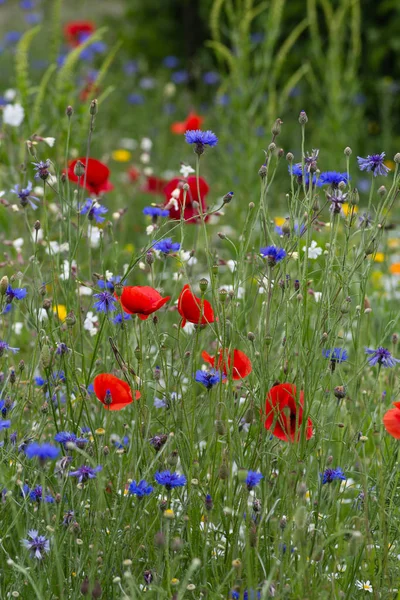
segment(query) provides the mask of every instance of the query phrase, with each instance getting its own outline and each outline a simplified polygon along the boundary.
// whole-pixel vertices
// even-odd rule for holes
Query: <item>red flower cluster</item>
[[[187,131],[192,130],[196,130],[201,129],[204,118],[192,111],[189,114],[185,121],[181,122],[176,122],[171,125],[171,129],[172,133],[180,135],[185,133]]]
[[[210,356],[206,351],[202,351],[202,358],[217,370],[222,372],[225,376],[229,376],[232,371],[232,380],[241,380],[248,376],[252,371],[252,365],[251,361],[245,353],[237,349],[230,352],[228,348],[220,349],[217,361],[215,357]],[[233,365],[232,362],[232,357],[233,359]]]
[[[386,430],[390,435],[396,439],[400,439],[400,402],[398,401],[393,403],[394,408],[388,410],[383,417],[383,423]]]
[[[131,389],[128,383],[111,374],[104,373],[96,376],[94,380],[94,393],[107,410],[121,410],[134,401],[133,400]],[[135,399],[138,400],[141,396],[140,391],[135,391]]]
[[[297,402],[297,391],[295,385],[288,383],[283,383],[271,388],[266,399],[266,418],[264,426],[268,430],[276,437],[284,441],[298,442],[301,434],[301,427],[303,420],[304,393],[301,391]],[[307,441],[312,437],[313,427],[311,419],[308,417],[305,429]]]
[[[145,193],[156,194],[163,194],[166,183],[164,179],[154,176],[147,176],[144,184],[140,190]]]
[[[203,214],[207,209],[205,198],[209,190],[209,186],[203,178],[199,177],[199,182],[200,202],[198,198],[197,182],[196,177],[191,176],[184,180],[175,178],[168,182],[163,191],[166,199],[165,206],[168,206],[170,213],[169,217],[175,220],[180,220],[182,207],[185,201],[183,217],[188,223],[195,224],[198,220],[199,210],[192,205],[194,201],[201,203]],[[186,182],[190,188],[185,194],[183,190],[183,186]]]
[[[124,286],[120,299],[121,305],[124,311],[129,314],[137,314],[141,320],[148,320],[149,315],[157,311],[169,301],[170,296],[165,297],[163,298],[158,291],[151,287],[147,286]]]
[[[215,321],[213,310],[210,303],[206,300],[202,300],[194,295],[189,285],[185,285],[178,299],[178,311],[182,318],[182,328],[188,322],[200,325],[206,325]]]
[[[71,21],[65,25],[64,29],[64,33],[67,43],[72,47],[79,46],[83,42],[85,38],[89,37],[95,30],[95,25],[90,21]]]
[[[109,180],[110,172],[109,168],[99,160],[90,157],[87,162],[85,157],[74,160],[69,163],[67,175],[70,181],[77,182],[83,187],[84,183],[86,183],[85,187],[91,194],[98,195],[105,192],[111,191],[114,187]],[[86,166],[86,174],[79,178],[74,174],[74,168],[78,160]]]

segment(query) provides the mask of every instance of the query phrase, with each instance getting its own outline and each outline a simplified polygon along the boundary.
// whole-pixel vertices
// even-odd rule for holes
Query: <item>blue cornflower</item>
[[[129,60],[123,64],[123,68],[126,75],[131,76],[129,75],[134,75],[138,70],[139,66],[137,61],[135,60]]]
[[[171,74],[171,78],[172,82],[178,85],[181,84],[186,83],[189,79],[189,73],[185,70],[181,70],[174,72]]]
[[[117,310],[117,304],[116,300],[113,295],[106,291],[95,294],[93,297],[98,299],[94,306],[95,309],[100,312],[112,312]]]
[[[23,10],[33,10],[35,6],[35,2],[32,0],[20,0],[20,8]]]
[[[115,284],[120,283],[121,279],[121,276],[117,275],[118,276],[113,276],[109,278],[105,281],[106,280],[100,279],[98,280],[97,284],[100,289],[106,289],[110,290],[111,293],[114,293],[115,288]]]
[[[4,36],[4,43],[7,44],[13,44],[18,42],[22,36],[22,32],[17,31],[13,30],[14,31],[8,31]]]
[[[29,539],[23,539],[22,542],[25,548],[27,548],[30,552],[31,558],[35,558],[41,560],[44,556],[44,555],[50,551],[50,543],[48,539],[44,536],[39,536],[37,530],[29,530],[27,534]]]
[[[15,194],[19,197],[21,206],[26,207],[28,203],[34,211],[37,209],[35,202],[39,202],[39,198],[31,195],[32,187],[32,183],[28,181],[27,187],[23,188],[17,183],[10,191]]]
[[[199,130],[189,130],[185,132],[185,139],[188,144],[195,144],[195,152],[200,155],[204,152],[205,146],[213,147],[217,145],[218,141],[217,136],[213,132],[209,130],[205,131]]]
[[[261,473],[250,471],[248,471],[246,479],[246,485],[248,490],[250,491],[260,483],[261,479],[263,479],[263,475]]]
[[[330,483],[335,480],[345,480],[347,479],[342,470],[339,466],[338,468],[334,469],[328,468],[323,473],[319,473],[322,480],[322,484]]]
[[[210,71],[203,74],[203,82],[207,85],[216,85],[220,80],[220,76],[218,72],[212,71]]]
[[[123,314],[118,314],[117,316],[112,319],[112,321],[115,325],[122,324],[124,321],[131,320],[131,315],[129,314],[125,313],[122,315]]]
[[[11,420],[0,420],[0,430],[6,429],[10,428],[11,422]]]
[[[302,166],[301,162],[296,164],[292,164],[288,166],[288,168],[290,175],[297,177],[300,182],[302,181],[303,174],[302,173]],[[307,187],[309,186],[310,182],[310,177],[309,172],[306,171],[305,176],[305,183]],[[316,185],[317,180],[315,174],[314,174],[311,181],[312,185]]]
[[[400,362],[400,360],[393,357],[388,349],[381,347],[376,348],[378,349],[365,348],[365,353],[372,356],[368,360],[369,365],[372,366],[378,365],[382,366],[386,368],[395,367],[396,363]]]
[[[44,181],[48,178],[49,174],[49,169],[51,165],[51,163],[50,159],[46,159],[45,161],[33,162],[32,163],[34,166],[34,170],[36,171],[35,176],[34,174],[35,179],[41,179]]]
[[[231,598],[234,600],[259,600],[261,597],[261,593],[258,589],[257,591],[253,590],[246,590],[244,591],[242,597],[239,591],[233,590],[231,593]]]
[[[374,177],[381,175],[386,176],[390,170],[387,166],[384,165],[385,151],[380,154],[369,155],[365,158],[357,157],[359,167],[361,171],[373,172]]]
[[[260,253],[263,257],[267,258],[268,265],[271,267],[275,266],[275,265],[286,257],[286,252],[284,249],[273,246],[269,246],[260,249]]]
[[[77,439],[77,435],[72,432],[64,431],[63,432],[59,432],[54,436],[54,440],[64,445],[68,443],[69,442],[75,443]]]
[[[102,466],[100,465],[94,468],[85,465],[81,465],[78,469],[74,471],[69,473],[69,476],[77,477],[79,483],[85,483],[88,479],[92,479],[96,478],[98,472],[102,470]]]
[[[57,458],[60,452],[59,448],[57,448],[49,443],[45,443],[41,445],[37,443],[32,443],[24,450],[28,458],[31,459],[38,456],[39,461],[43,462],[47,460],[53,460]]]
[[[87,214],[90,221],[94,220],[98,223],[103,223],[105,219],[102,215],[108,212],[108,209],[96,201],[94,201],[91,199],[87,199],[84,205],[80,206],[80,211],[79,211],[82,216]]]
[[[27,294],[26,288],[12,288],[11,285],[8,285],[5,295],[6,295],[6,302],[11,303],[15,297],[16,300],[21,300],[25,298]]]
[[[129,95],[127,99],[129,104],[136,105],[140,105],[144,103],[144,98],[142,94],[137,93],[133,93]]]
[[[129,486],[129,493],[133,495],[135,495],[141,498],[142,497],[149,495],[153,492],[153,487],[146,482],[145,480],[141,480],[137,485],[136,481],[132,481]]]
[[[153,206],[148,206],[143,209],[143,214],[155,218],[159,216],[162,217],[168,217],[169,215],[169,210],[163,209],[159,207]]]
[[[178,60],[180,59],[174,56],[166,56],[163,60],[163,65],[167,68],[173,69],[177,67],[180,61]]]
[[[104,42],[100,41],[95,41],[81,51],[80,56],[81,60],[92,61],[96,55],[105,52],[107,48],[107,46]],[[85,41],[85,38],[82,40]],[[84,36],[87,38],[88,36]]]
[[[2,340],[0,340],[0,356],[2,356],[4,352],[4,351],[8,350],[15,354],[15,353],[19,352],[19,348],[10,347],[8,343]]]
[[[306,231],[306,227],[304,224],[300,224],[296,221],[293,226],[293,230],[295,234],[300,236]],[[275,226],[275,232],[279,234],[278,235],[282,236],[286,235],[289,236],[291,232],[287,233],[286,231],[283,231],[283,227],[279,225]],[[290,222],[289,225],[290,227]]]
[[[348,357],[347,351],[345,349],[336,347],[332,349],[321,350],[324,357],[331,360],[332,362],[339,363],[346,361],[347,361]]]
[[[5,400],[1,399],[0,400],[0,412],[4,418],[14,407],[16,402],[12,402],[10,398],[7,396]]]
[[[47,380],[40,376],[35,376],[34,379],[36,385],[40,387],[45,385],[46,383],[47,385]]]
[[[198,370],[195,375],[195,381],[203,385],[210,391],[214,385],[218,384],[221,380],[221,373],[214,370],[216,369],[211,369],[210,371]]]
[[[177,473],[172,473],[168,470],[160,472],[156,472],[155,477],[156,482],[161,485],[166,486],[164,487],[168,490],[174,489],[173,488],[185,486],[187,482],[186,477]]]
[[[43,499],[43,489],[40,485],[32,489],[30,489],[26,484],[23,489],[23,493],[25,496],[29,495],[29,497],[32,501],[41,502]],[[44,496],[44,501],[47,503],[54,503],[55,501],[53,497],[49,494],[48,494]]]
[[[154,250],[158,250],[164,254],[166,255],[170,253],[171,252],[175,252],[179,251],[181,246],[180,243],[174,243],[171,238],[166,238],[158,242],[153,246]]]
[[[57,355],[62,356],[69,353],[71,351],[69,347],[63,342],[61,342],[57,344],[56,353]]]
[[[42,20],[42,18],[41,14],[36,12],[32,12],[32,13],[25,14],[24,17],[25,21],[30,25],[34,25],[38,23]],[[34,61],[34,65],[45,63],[47,65],[46,61]]]
[[[334,171],[321,172],[317,184],[320,188],[325,185],[329,185],[334,188],[337,188],[342,181],[347,185],[350,179],[351,179],[347,173],[343,173]]]
[[[123,449],[128,447],[129,445],[129,437],[127,436],[125,436],[121,439],[123,440],[115,440],[114,443],[117,449]]]

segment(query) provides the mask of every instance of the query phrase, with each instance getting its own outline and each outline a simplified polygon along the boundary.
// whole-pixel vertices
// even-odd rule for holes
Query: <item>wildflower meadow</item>
[[[178,0],[164,3],[164,19],[142,25],[146,8],[136,2],[0,0],[0,599],[66,600],[78,598],[180,600],[261,600],[400,599],[400,339],[400,141],[397,129],[395,80],[374,114],[362,71],[364,34],[373,28],[360,0],[312,0],[290,4],[282,0],[205,1],[201,8]],[[304,20],[292,22],[295,6],[302,4]],[[370,85],[371,98],[382,91]]]

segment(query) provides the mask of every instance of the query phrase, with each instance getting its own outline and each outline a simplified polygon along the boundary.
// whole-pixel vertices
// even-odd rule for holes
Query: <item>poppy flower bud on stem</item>
[[[49,367],[51,362],[51,358],[50,347],[46,344],[44,344],[41,351],[40,361],[42,366],[45,368]]]
[[[203,278],[199,281],[199,286],[200,290],[202,293],[206,292],[206,291],[208,287],[208,283],[209,283],[207,279]]]
[[[18,367],[20,372],[22,373],[23,372],[25,368],[25,364],[23,360],[22,359],[19,363]]]
[[[35,231],[39,231],[41,227],[40,221],[38,220],[37,220],[34,225],[34,227]]]
[[[380,197],[384,197],[386,195],[387,191],[386,187],[383,185],[381,186],[380,186],[378,190],[378,194]]]
[[[255,338],[255,334],[252,332],[248,332],[247,337],[249,341],[254,342]]]
[[[67,315],[65,321],[68,327],[73,327],[76,323],[76,317],[74,311],[70,311]]]
[[[219,291],[219,299],[221,303],[225,303],[228,294],[226,288],[225,290],[224,288]]]
[[[294,157],[293,153],[289,152],[286,154],[286,158],[287,162],[292,163],[294,159]]]
[[[73,171],[75,176],[79,178],[85,175],[85,165],[79,160],[78,160],[75,165]]]
[[[219,238],[223,240],[226,239],[225,233],[224,235],[222,232],[218,232],[217,234]]]
[[[8,287],[9,283],[9,280],[7,276],[3,276],[0,281],[0,292],[2,296],[4,296]]]
[[[218,264],[214,264],[212,267],[212,273],[213,275],[217,275],[218,274],[218,270],[219,268]]]
[[[259,175],[261,179],[265,179],[267,172],[267,168],[265,164],[261,166],[258,172],[258,176]]]

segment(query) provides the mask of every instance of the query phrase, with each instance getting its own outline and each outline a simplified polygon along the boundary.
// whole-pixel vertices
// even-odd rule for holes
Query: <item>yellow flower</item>
[[[285,223],[286,219],[283,217],[275,217],[274,220],[276,226],[281,226]]]
[[[174,586],[179,584],[179,579],[175,578],[171,579],[171,585],[173,585]]]
[[[58,317],[62,322],[66,317],[67,315],[67,310],[65,305],[59,304],[53,307],[53,311]]]
[[[380,252],[377,252],[375,255],[374,261],[380,263],[384,262],[385,258],[385,257],[384,253]]]
[[[356,206],[352,206],[348,203],[344,203],[342,206],[342,209],[346,217],[350,214],[359,212],[358,211],[358,207]]]
[[[388,244],[389,248],[394,249],[396,249],[400,247],[400,239],[398,238],[389,238],[388,240]]]
[[[163,514],[164,518],[169,519],[171,520],[175,518],[175,515],[173,510],[171,509],[166,509]]]
[[[124,250],[131,253],[134,251],[134,245],[131,243],[124,245]]]
[[[103,428],[99,428],[95,430],[96,435],[104,435],[105,433],[105,429]]]
[[[390,169],[390,170],[394,170],[396,165],[395,164],[392,160],[388,159],[384,161],[384,165]]]
[[[131,154],[128,150],[122,149],[118,149],[112,152],[112,159],[117,162],[129,162],[131,158]]]

